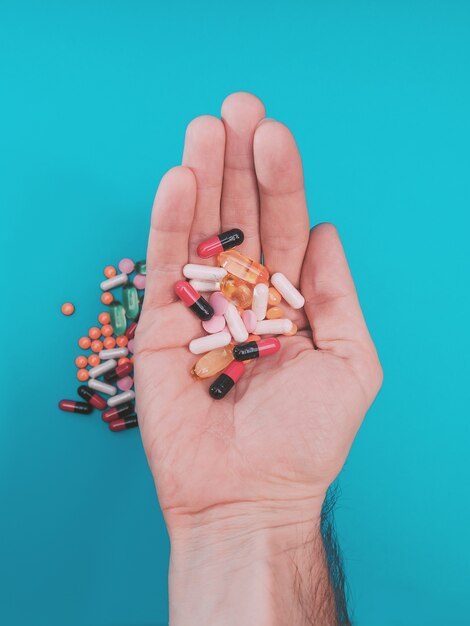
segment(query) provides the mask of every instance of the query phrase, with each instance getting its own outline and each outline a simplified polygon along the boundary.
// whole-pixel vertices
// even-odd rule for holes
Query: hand
[[[331,224],[321,224],[309,231],[301,161],[292,133],[281,123],[266,118],[262,103],[250,94],[240,93],[229,96],[222,105],[222,120],[207,115],[193,120],[186,131],[183,165],[170,170],[161,181],[154,204],[147,256],[148,277],[144,305],[136,337],[135,365],[138,413],[143,442],[173,545],[197,533],[197,546],[203,545],[205,529],[236,528],[255,534],[270,528],[285,528],[318,520],[326,490],[342,468],[355,435],[382,382],[381,368],[360,309],[354,285],[336,229]],[[196,254],[196,246],[205,238],[234,227],[241,228],[246,238],[239,251],[259,261],[262,250],[265,265],[273,272],[281,271],[299,287],[306,300],[305,311],[294,311],[282,303],[287,315],[299,325],[297,336],[281,338],[282,349],[277,354],[248,364],[246,373],[224,400],[214,401],[208,394],[209,381],[195,381],[189,372],[197,359],[187,348],[189,341],[202,334],[199,320],[174,296],[174,283],[182,278],[181,268],[188,262],[204,263]]]

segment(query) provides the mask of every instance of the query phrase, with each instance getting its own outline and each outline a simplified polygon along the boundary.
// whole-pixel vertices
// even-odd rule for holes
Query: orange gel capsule
[[[251,305],[253,297],[253,286],[233,275],[229,274],[223,278],[220,284],[220,289],[226,299],[243,309],[248,309]]]
[[[95,327],[91,327],[88,332],[88,336],[92,339],[99,339],[99,338],[101,335],[101,331],[99,328]]]
[[[283,333],[283,335],[288,336],[293,336],[297,333],[298,329],[296,324],[294,323],[292,323],[292,327],[290,331],[285,333]]]
[[[98,340],[94,340],[91,344],[91,348],[93,352],[98,353],[103,349],[103,344],[102,342]]]
[[[106,337],[103,342],[103,345],[105,349],[112,349],[116,346],[116,342],[115,338],[111,337]]]
[[[65,316],[69,316],[73,314],[75,310],[75,308],[73,304],[69,302],[67,302],[61,305],[61,311]]]
[[[283,310],[279,307],[272,307],[270,308],[269,308],[266,314],[266,318],[269,319],[279,319],[285,317]]]
[[[98,317],[98,320],[100,324],[104,325],[109,324],[110,320],[110,316],[109,313],[105,312],[101,312]]]
[[[89,337],[81,337],[78,342],[80,348],[85,349],[89,349],[91,345],[91,341]]]
[[[113,329],[111,325],[109,324],[104,324],[101,328],[101,333],[104,337],[108,337],[112,335],[113,333]]]
[[[113,266],[106,266],[103,272],[107,279],[115,276],[117,273],[117,271],[115,267]]]
[[[233,353],[232,355],[233,345],[231,344],[221,348],[217,348],[203,355],[192,368],[191,373],[196,379],[204,379],[212,377],[216,375],[227,367],[233,359]]]
[[[91,354],[88,358],[87,360],[88,364],[92,367],[96,367],[100,362],[101,361],[100,357],[96,354]]]
[[[277,305],[281,302],[282,298],[280,294],[274,287],[270,287],[268,291],[268,305],[272,306],[276,306]]]
[[[86,369],[79,369],[77,372],[77,379],[82,382],[88,380],[89,376],[89,371]]]
[[[77,357],[76,356],[75,363],[78,368],[82,368],[86,367],[88,361],[86,357],[82,355]]]
[[[116,342],[117,346],[122,347],[123,347],[127,346],[128,342],[128,338],[124,335],[121,335],[116,338]]]
[[[112,303],[114,298],[113,295],[109,292],[104,292],[101,296],[101,301],[102,303],[108,305]]]
[[[218,264],[222,267],[229,273],[253,285],[260,283],[267,283],[269,280],[269,273],[265,267],[259,263],[235,250],[229,250],[218,255]]]

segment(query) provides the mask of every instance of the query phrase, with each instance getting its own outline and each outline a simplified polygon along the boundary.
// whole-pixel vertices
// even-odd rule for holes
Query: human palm
[[[197,118],[188,126],[182,167],[171,169],[162,180],[155,200],[147,258],[148,278],[144,307],[136,336],[136,383],[139,420],[143,441],[167,523],[176,525],[187,516],[227,505],[289,506],[299,500],[320,499],[341,469],[356,432],[381,383],[381,369],[358,303],[356,293],[336,230],[326,223],[309,230],[301,162],[293,137],[284,125],[264,118],[264,108],[258,99],[248,94],[232,94],[222,106],[222,120],[207,116]],[[285,273],[299,287],[307,302],[303,312],[281,305],[300,328],[295,337],[281,337],[281,349],[277,354],[248,363],[245,374],[224,400],[213,400],[208,393],[209,381],[194,381],[190,372],[196,359],[187,348],[189,341],[202,334],[199,320],[175,297],[173,288],[187,262],[204,262],[197,257],[195,249],[203,239],[234,226],[242,229],[246,238],[239,251],[259,260],[262,253],[268,269]]]

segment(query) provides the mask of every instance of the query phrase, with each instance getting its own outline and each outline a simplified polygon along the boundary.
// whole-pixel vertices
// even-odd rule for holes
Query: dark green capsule
[[[139,311],[139,301],[137,289],[131,284],[129,284],[123,287],[123,303],[125,311],[126,317],[132,320],[138,315]]]
[[[138,274],[146,275],[146,260],[142,260],[135,263],[135,272]]]
[[[127,324],[126,316],[124,307],[121,303],[117,301],[113,301],[109,306],[110,322],[115,334],[118,336],[124,334],[126,330]]]

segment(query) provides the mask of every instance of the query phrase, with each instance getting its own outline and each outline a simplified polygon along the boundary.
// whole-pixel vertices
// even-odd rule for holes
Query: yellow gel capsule
[[[191,374],[198,379],[204,379],[212,377],[216,375],[226,368],[234,359],[232,352],[233,348],[233,344],[215,349],[205,354],[199,359],[191,370]]]
[[[269,280],[269,272],[263,265],[244,255],[235,250],[229,250],[218,255],[218,264],[222,267],[229,273],[253,285],[260,283],[267,283]]]
[[[266,318],[269,319],[279,319],[285,317],[283,310],[279,307],[274,306],[268,309],[266,314]]]
[[[268,294],[268,304],[271,306],[275,306],[279,304],[281,302],[282,298],[279,292],[273,287],[269,287]]]
[[[253,295],[253,286],[238,278],[228,273],[222,280],[220,284],[220,289],[226,299],[243,309],[247,309],[251,306]]]

